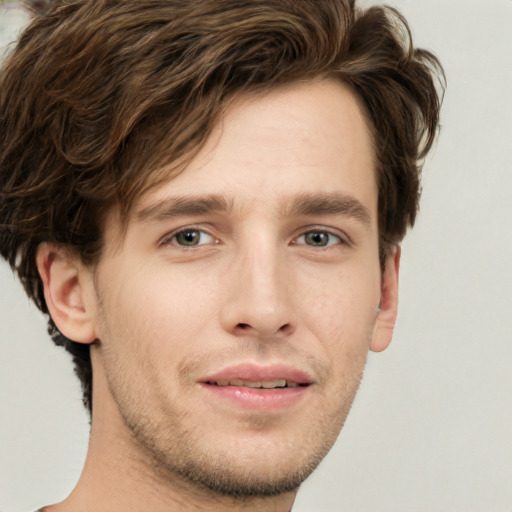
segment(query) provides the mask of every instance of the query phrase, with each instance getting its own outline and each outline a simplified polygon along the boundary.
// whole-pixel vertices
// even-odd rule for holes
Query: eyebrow
[[[350,217],[358,221],[367,226],[371,226],[371,215],[369,209],[354,197],[348,195],[337,193],[331,193],[321,194],[307,194],[293,198],[289,206],[285,208],[285,215],[293,216],[304,215],[342,215]]]
[[[190,215],[201,215],[213,212],[229,212],[232,208],[232,203],[228,202],[223,196],[215,195],[206,195],[204,196],[185,196],[167,197],[164,199],[158,200],[139,210],[136,214],[137,219],[141,221],[152,220],[159,221],[171,218]]]
[[[338,193],[316,193],[314,194],[304,194],[286,201],[282,210],[283,216],[344,215],[353,218],[367,226],[371,226],[371,215],[367,207],[354,197]],[[141,221],[151,220],[156,221],[190,215],[202,215],[214,212],[223,212],[228,213],[233,210],[233,201],[229,201],[222,195],[201,195],[199,196],[173,196],[158,200],[139,210],[136,214],[137,219]]]

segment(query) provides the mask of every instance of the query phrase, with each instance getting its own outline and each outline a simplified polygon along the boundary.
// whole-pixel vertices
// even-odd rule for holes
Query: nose
[[[260,338],[272,338],[278,336],[288,336],[296,330],[296,322],[293,291],[293,280],[284,255],[275,245],[260,238],[258,243],[249,244],[244,250],[240,250],[225,277],[225,286],[222,292],[225,296],[221,309],[221,322],[223,329],[236,336],[254,336]]]

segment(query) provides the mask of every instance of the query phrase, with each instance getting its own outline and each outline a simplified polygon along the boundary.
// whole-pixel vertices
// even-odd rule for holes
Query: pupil
[[[327,245],[328,241],[328,236],[326,233],[318,232],[312,232],[307,234],[307,241],[312,245],[319,246],[323,246]]]
[[[198,243],[199,237],[200,236],[198,231],[184,231],[186,232],[179,233],[177,237],[178,242],[183,245],[194,245]]]

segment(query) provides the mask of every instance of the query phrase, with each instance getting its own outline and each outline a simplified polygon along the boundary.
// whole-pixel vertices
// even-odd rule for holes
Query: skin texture
[[[184,172],[139,198],[124,233],[114,210],[106,223],[104,254],[93,270],[60,248],[43,244],[38,251],[38,265],[45,287],[45,296],[55,323],[66,336],[83,343],[92,343],[93,383],[93,415],[90,445],[85,468],[75,490],[67,500],[46,510],[154,510],[290,510],[298,487],[334,444],[355,396],[369,349],[382,350],[390,343],[397,305],[399,250],[390,251],[382,274],[378,254],[377,190],[371,140],[365,119],[354,95],[340,84],[328,81],[288,85],[263,96],[239,98],[233,103],[207,143]],[[247,406],[214,393],[203,382],[209,376],[241,363],[261,369],[281,364],[307,375],[309,385],[301,389],[297,400],[270,408]],[[177,213],[176,204],[189,207]]]

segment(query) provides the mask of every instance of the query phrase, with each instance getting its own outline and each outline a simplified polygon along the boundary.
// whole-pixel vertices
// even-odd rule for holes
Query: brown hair
[[[48,313],[35,261],[36,247],[44,241],[62,244],[76,251],[86,264],[94,264],[101,252],[103,214],[116,205],[126,217],[134,200],[150,188],[170,176],[162,167],[191,157],[203,143],[226,106],[235,95],[264,92],[293,81],[327,78],[342,80],[358,94],[366,108],[374,132],[379,192],[379,224],[382,256],[388,246],[399,242],[415,219],[418,206],[421,160],[430,148],[437,131],[443,71],[433,53],[413,48],[407,23],[395,9],[377,6],[362,12],[351,0],[140,0],[56,0],[49,13],[31,22],[0,73],[0,252],[18,274],[29,296],[44,313]],[[84,403],[91,408],[91,369],[88,346],[66,339],[49,319],[52,338],[71,352],[84,390]]]

